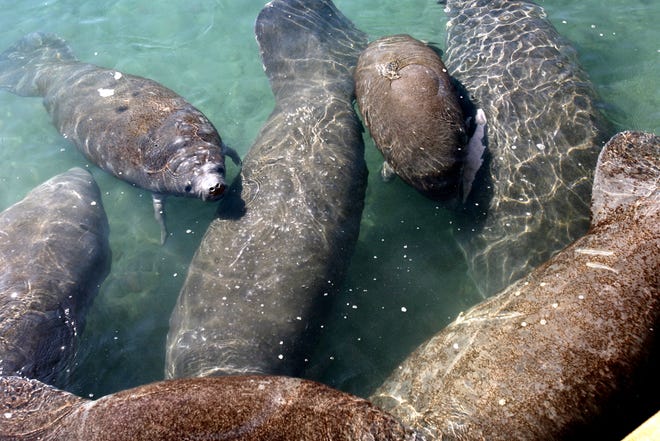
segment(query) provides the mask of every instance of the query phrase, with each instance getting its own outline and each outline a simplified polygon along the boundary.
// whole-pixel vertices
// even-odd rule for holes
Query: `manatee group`
[[[599,108],[595,90],[581,67],[575,50],[553,27],[542,8],[531,1],[483,0],[447,0],[445,11],[448,17],[445,63],[449,71],[467,90],[475,106],[482,109],[488,122],[487,139],[488,148],[463,210],[469,226],[461,229],[458,240],[465,253],[471,276],[484,297],[493,294],[527,273],[587,230],[589,223],[589,205],[591,186],[598,153],[612,133]],[[479,226],[473,229],[476,220]]]
[[[109,229],[99,190],[91,174],[81,168],[74,168],[50,179],[33,189],[21,200],[0,213],[0,375],[23,375],[50,383],[63,381],[75,352],[79,335],[83,329],[85,314],[110,269]]]
[[[382,171],[385,178],[390,171],[431,199],[444,200],[458,196],[460,175],[466,142],[465,120],[458,96],[446,68],[434,49],[408,35],[394,35],[380,38],[370,43],[360,56],[355,73],[357,103],[365,123],[385,160]]]
[[[367,48],[366,37],[328,0],[273,0],[260,11],[254,30],[276,103],[229,191],[225,192],[224,153],[239,161],[201,113],[174,93],[152,81],[78,62],[64,41],[51,34],[30,34],[0,56],[0,87],[22,95],[41,95],[59,130],[104,170],[152,191],[165,240],[162,200],[164,194],[190,195],[213,201],[227,192],[195,255],[171,317],[167,341],[165,375],[176,378],[135,387],[91,401],[55,387],[70,368],[87,307],[109,270],[108,225],[97,186],[88,172],[76,168],[50,179],[0,216],[0,440],[151,440],[155,439],[326,440],[455,440],[562,439],[582,435],[610,411],[612,404],[638,390],[646,368],[657,373],[655,330],[660,323],[660,138],[651,134],[625,131],[612,138],[598,155],[606,127],[596,107],[594,93],[572,50],[558,35],[538,6],[527,1],[449,1],[449,71],[460,79],[480,109],[474,115],[474,136],[465,146],[464,117],[442,64],[425,64],[429,47],[407,36],[388,37]],[[401,42],[395,60],[376,61],[376,73],[390,81],[389,87],[364,93],[360,109],[379,147],[405,147],[386,159],[401,178],[419,173],[408,182],[435,200],[462,196],[467,216],[480,215],[482,227],[459,238],[485,295],[506,288],[470,309],[408,356],[368,401],[295,376],[302,372],[328,301],[341,283],[358,237],[367,177],[360,123],[353,107],[356,88],[373,86],[357,60]],[[433,141],[397,130],[387,111],[400,109],[406,129],[421,121],[421,128]],[[591,193],[591,224],[586,227]]]
[[[275,107],[243,161],[242,171],[206,232],[192,261],[171,318],[167,342],[166,377],[177,377],[248,373],[299,375],[320,327],[320,319],[330,298],[339,288],[358,237],[367,179],[361,126],[352,104],[354,93],[353,73],[359,53],[366,45],[366,37],[328,0],[275,0],[265,6],[256,20],[255,31],[264,67],[276,100]]]
[[[453,439],[458,440],[563,439],[596,430],[590,425],[622,401],[631,400],[633,391],[650,386],[658,370],[648,367],[656,349],[655,332],[660,322],[660,138],[649,133],[624,132],[612,137],[600,155],[593,188],[592,219],[589,232],[517,282],[462,314],[451,324],[416,349],[371,397],[373,402],[425,433],[428,439]],[[640,383],[640,374],[646,366],[652,376]]]
[[[197,109],[176,93],[152,80],[78,61],[65,41],[53,34],[30,33],[0,55],[0,88],[22,96],[40,96],[57,129],[67,139],[71,140],[89,160],[107,172],[123,180],[152,192],[155,216],[161,227],[161,243],[167,238],[163,208],[164,198],[168,195],[195,197],[210,201],[218,200],[225,192],[225,155],[229,155],[238,165],[240,159],[234,150],[225,145],[212,123]]]

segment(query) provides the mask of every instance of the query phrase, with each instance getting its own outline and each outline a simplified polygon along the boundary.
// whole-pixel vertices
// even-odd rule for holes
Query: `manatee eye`
[[[191,183],[187,183],[187,184],[184,189],[187,193],[191,192],[192,188],[192,187]]]

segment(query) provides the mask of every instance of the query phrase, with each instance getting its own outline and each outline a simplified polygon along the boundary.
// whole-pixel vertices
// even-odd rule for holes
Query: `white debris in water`
[[[541,319],[540,322],[541,325],[546,325],[547,323],[546,319]]]
[[[586,297],[584,295],[580,294],[579,296],[578,294],[578,299],[581,300],[582,300]]]
[[[499,400],[498,403],[500,406],[504,406],[506,404],[506,400],[503,398]]]
[[[452,346],[454,350],[458,350],[459,348],[459,347],[458,343],[454,343],[453,346]]]
[[[559,304],[556,302],[551,305],[551,306],[556,309],[557,307],[558,309]]]
[[[541,143],[537,143],[536,146],[539,150],[543,150],[545,149],[545,145]]]
[[[407,312],[407,308],[404,306],[401,307],[401,312],[405,312],[403,313]]]
[[[278,359],[282,360],[284,357],[284,355],[283,354],[279,354],[278,357]]]
[[[12,417],[12,413],[11,412],[7,412],[2,415],[7,419],[11,418]]]
[[[114,95],[114,89],[108,89],[101,88],[97,89],[98,92],[101,97],[109,97]]]
[[[97,202],[95,201],[91,201],[90,205],[95,206],[97,205]]]
[[[527,322],[523,321],[522,323],[521,321],[521,326],[524,327],[528,326],[527,325]]]
[[[117,80],[121,79],[122,77],[122,73],[117,71],[114,74],[114,79]]]

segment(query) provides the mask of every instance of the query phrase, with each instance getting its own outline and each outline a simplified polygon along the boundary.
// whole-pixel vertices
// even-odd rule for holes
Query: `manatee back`
[[[429,197],[441,200],[453,198],[458,194],[458,183],[466,139],[463,114],[456,91],[441,59],[432,48],[408,35],[395,35],[380,38],[370,43],[360,56],[355,75],[357,101],[365,123],[385,160],[404,181]]]
[[[80,168],[74,168],[47,181],[34,189],[22,200],[0,213],[0,263],[3,270],[0,277],[0,375],[22,375],[48,382],[61,380],[75,351],[77,341],[85,322],[85,313],[110,268],[109,229],[99,190],[90,173]]]
[[[366,44],[366,37],[327,0],[276,0],[266,4],[254,27],[266,71],[276,98],[275,108],[244,160],[240,178],[235,180],[215,219],[208,228],[194,257],[171,318],[167,344],[167,375],[176,377],[233,373],[298,374],[319,331],[319,318],[325,314],[332,293],[340,286],[358,237],[367,176],[361,127],[352,103],[354,87],[352,75],[360,51]]]
[[[530,1],[482,0],[448,0],[446,10],[448,18],[446,64],[450,72],[469,92],[477,107],[482,108],[488,121],[488,149],[482,170],[477,176],[463,210],[467,222],[459,236],[476,283],[484,295],[491,295],[523,275],[588,230],[591,187],[598,154],[613,130],[600,112],[597,94],[580,64],[575,49],[556,30],[541,7]]]

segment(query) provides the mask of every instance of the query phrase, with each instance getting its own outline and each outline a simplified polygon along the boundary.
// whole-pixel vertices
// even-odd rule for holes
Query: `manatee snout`
[[[199,173],[195,178],[190,187],[190,192],[204,201],[215,201],[222,198],[226,190],[226,185],[224,177],[224,168],[216,166],[212,164],[208,164],[203,166]]]

